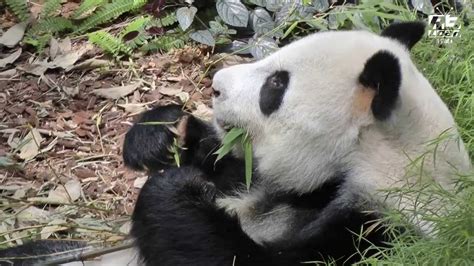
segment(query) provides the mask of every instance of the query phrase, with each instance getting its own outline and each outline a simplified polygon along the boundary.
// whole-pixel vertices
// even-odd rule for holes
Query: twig
[[[75,203],[57,202],[49,200],[48,201],[46,197],[44,200],[39,198],[31,199],[17,199],[12,197],[6,196],[2,196],[5,198],[13,201],[29,203],[30,205],[41,204],[62,205],[74,206],[80,208],[84,208],[91,209],[108,213],[114,211],[100,208],[99,207],[84,205]]]
[[[72,254],[65,257],[63,257],[55,259],[48,260],[45,265],[55,265],[72,262],[77,261],[85,261],[93,258],[118,251],[124,250],[133,247],[133,242],[126,242],[128,243],[124,243],[117,246],[99,249],[87,250],[85,250],[77,254]]]

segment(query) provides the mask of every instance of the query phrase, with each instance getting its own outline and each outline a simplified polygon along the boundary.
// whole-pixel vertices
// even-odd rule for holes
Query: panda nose
[[[221,94],[221,92],[213,86],[212,89],[212,93],[213,97],[217,97],[216,98],[220,96]]]

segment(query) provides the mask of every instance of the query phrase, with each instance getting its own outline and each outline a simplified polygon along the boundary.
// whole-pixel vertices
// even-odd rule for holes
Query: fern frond
[[[132,21],[120,32],[119,37],[122,38],[127,34],[134,31],[138,31],[141,32],[147,26],[151,19],[151,17],[149,16],[142,16],[136,18]]]
[[[53,35],[46,33],[48,34],[40,35],[36,35],[28,34],[23,38],[23,42],[26,44],[27,44],[31,45],[35,47],[37,52],[40,53],[41,53],[49,42],[52,36]]]
[[[116,56],[121,53],[124,53],[130,55],[132,51],[131,52],[131,48],[127,47],[122,41],[122,40],[114,36],[107,32],[103,31],[98,31],[88,34],[89,40],[89,41],[105,51],[112,54],[112,55]]]
[[[33,34],[33,35],[37,34],[46,33],[50,34],[59,33],[68,30],[73,30],[74,26],[71,21],[63,17],[48,17],[39,21],[39,23],[35,24],[28,32],[29,34]]]
[[[5,1],[7,5],[10,9],[16,16],[18,18],[22,21],[25,21],[29,19],[30,15],[30,13],[28,9],[27,0],[5,0]]]
[[[48,0],[44,3],[41,14],[41,18],[47,18],[52,15],[61,8],[61,0]]]
[[[78,19],[86,13],[97,7],[98,7],[105,3],[108,0],[84,0],[76,10],[72,16],[73,19]]]
[[[141,16],[136,18],[132,21],[120,32],[118,37],[122,39],[126,44],[126,45],[132,49],[134,49],[145,44],[150,37],[145,33],[145,28],[148,24],[150,22],[151,18],[150,16],[144,16],[146,17]],[[136,34],[136,36],[129,40],[125,40],[126,36],[128,38],[127,34]]]
[[[147,3],[147,0],[116,0],[112,2],[103,6],[97,11],[85,20],[78,28],[78,32],[84,32],[100,24],[110,21],[127,12],[133,11],[141,7]]]
[[[152,27],[167,27],[172,25],[176,23],[177,22],[177,18],[175,14],[176,13],[169,13],[164,16],[160,18],[155,18],[150,21],[149,26]]]
[[[24,42],[33,46],[35,46],[37,51],[41,53],[43,49],[47,44],[53,35],[66,31],[75,29],[71,21],[63,17],[48,17],[41,20],[36,24],[31,27],[25,35]]]
[[[142,46],[142,50],[146,52],[154,52],[158,51],[165,52],[169,51],[173,49],[181,48],[185,46],[188,37],[183,34],[176,35],[172,35],[168,34],[169,35],[165,35],[155,38],[148,43]]]
[[[125,42],[126,45],[132,49],[135,49],[142,46],[147,43],[147,42],[150,37],[143,32],[138,32],[138,35],[131,40]]]

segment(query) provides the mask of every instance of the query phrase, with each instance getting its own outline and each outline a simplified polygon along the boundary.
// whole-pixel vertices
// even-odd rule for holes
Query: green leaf
[[[241,144],[244,151],[245,163],[245,182],[248,190],[250,187],[252,178],[253,162],[252,163],[253,156],[253,152],[251,139],[248,133],[244,130],[240,128],[233,128],[225,135],[222,141],[222,145],[214,154],[218,155],[215,162],[219,161],[221,159],[232,150],[232,149],[237,143]]]
[[[251,140],[248,134],[247,133],[243,140],[243,144],[245,163],[245,179],[247,190],[251,189],[250,188],[252,177],[252,173],[253,163],[252,161],[253,157],[253,152]]]
[[[173,140],[172,151],[174,159],[175,162],[178,168],[179,168],[181,164],[180,161],[179,149],[180,149],[178,142],[178,141],[175,137]]]
[[[244,134],[244,130],[240,128],[232,128],[224,137],[222,143],[224,144],[228,144],[230,143],[238,137]]]
[[[329,3],[328,0],[313,0],[312,3],[313,7],[315,7],[318,12],[322,12],[326,11],[329,7]]]
[[[88,34],[89,41],[99,47],[105,51],[110,53],[115,56],[118,56],[120,52],[129,55],[132,53],[132,49],[124,44],[122,40],[105,31],[104,30],[93,32]]]
[[[51,16],[59,10],[61,6],[61,0],[47,0],[43,6],[43,8],[41,14],[41,18],[47,18]]]
[[[194,17],[197,12],[197,8],[193,6],[189,7],[182,7],[178,9],[177,8],[176,14],[179,24],[182,30],[184,31],[190,27],[194,19]]]
[[[232,26],[241,27],[246,27],[248,23],[249,17],[249,12],[245,6],[238,0],[218,0],[216,3],[217,12],[224,22]]]
[[[189,37],[195,41],[200,43],[205,44],[209,46],[214,46],[215,44],[215,40],[212,34],[209,30],[198,30],[200,31],[196,31],[189,34]]]
[[[299,22],[300,21],[296,21],[292,23],[285,32],[283,36],[282,35],[282,39],[284,39],[289,36],[292,32],[297,26]]]
[[[10,9],[21,21],[25,21],[29,19],[30,15],[29,8],[28,10],[28,5],[26,0],[5,0],[5,2]]]
[[[176,123],[178,121],[149,121],[151,122],[147,122],[137,123],[140,125],[172,125]]]
[[[235,145],[242,140],[242,135],[239,136],[231,141],[230,143],[224,144],[223,143],[222,147],[217,150],[214,154],[216,154],[218,155],[215,162],[219,161],[221,159],[230,152]]]
[[[218,154],[216,161],[217,162],[230,152],[235,144],[241,141],[244,134],[244,130],[240,128],[232,128],[224,137],[222,141],[222,145],[214,154]]]
[[[184,47],[187,40],[187,36],[181,33],[176,34],[172,34],[168,33],[167,35],[160,36],[156,38],[151,40],[147,43],[142,46],[141,49],[146,52],[167,51],[172,50],[170,49],[180,48]]]
[[[127,12],[130,12],[138,9],[145,5],[148,2],[145,0],[115,0],[111,2],[102,6],[99,10],[95,12],[91,15],[78,27],[77,32],[85,32],[92,28],[96,27],[98,25],[112,20]]]
[[[258,34],[262,35],[268,32],[271,32],[276,26],[271,16],[265,9],[257,7],[251,14],[251,18],[252,26],[255,32]]]
[[[99,6],[100,6],[106,2],[106,0],[84,0],[84,2],[83,0],[78,8],[77,8],[72,16],[73,19],[80,19],[81,17],[85,17],[84,14],[86,14],[95,8]]]

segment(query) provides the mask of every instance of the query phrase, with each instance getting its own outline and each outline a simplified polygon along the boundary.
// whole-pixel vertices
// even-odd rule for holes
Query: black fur
[[[361,257],[348,255],[356,253],[357,247],[363,250],[369,246],[369,242],[379,244],[386,240],[381,232],[376,230],[367,236],[366,240],[360,242],[356,240],[355,234],[359,233],[362,225],[369,226],[376,219],[375,215],[365,214],[355,209],[334,204],[329,204],[320,210],[319,214],[303,226],[288,239],[262,245],[258,245],[243,232],[237,219],[231,217],[215,206],[214,199],[218,190],[201,171],[193,167],[172,168],[163,174],[154,174],[144,186],[138,199],[133,216],[132,234],[136,239],[136,243],[147,265],[270,265],[281,266],[299,265],[303,261],[310,261],[333,258],[340,264],[356,262]],[[293,202],[298,196],[292,194]],[[304,201],[306,196],[301,196],[300,200]]]
[[[153,175],[144,186],[137,201],[133,217],[132,234],[136,239],[141,255],[148,265],[232,265],[234,256],[238,256],[237,261],[245,260],[251,257],[256,260],[265,258],[256,256],[261,248],[255,244],[244,234],[237,221],[213,206],[216,189],[212,183],[205,181],[207,179],[201,171],[192,167],[183,167],[168,170],[162,175]]]
[[[398,59],[394,55],[387,51],[381,50],[368,59],[362,72],[359,77],[359,82],[364,86],[376,90],[376,93],[372,102],[371,107],[374,117],[380,120],[383,120],[388,118],[395,107],[397,101],[402,78],[401,71]]]
[[[141,123],[152,122],[163,122],[167,123],[172,122],[177,123],[181,117],[185,115],[180,106],[174,105],[159,107],[144,113],[131,129],[127,133],[125,137],[123,149],[123,157],[125,165],[136,170],[143,170],[146,168],[150,170],[156,170],[171,165],[173,161],[168,152],[169,145],[173,143],[174,134],[168,128],[169,125],[147,125]]]
[[[259,103],[262,113],[268,116],[279,108],[281,104],[290,79],[290,74],[286,71],[276,71],[266,79],[260,90],[260,96]]]
[[[162,121],[178,121],[186,116],[185,133],[183,146],[179,154],[182,165],[192,165],[198,168],[211,177],[212,181],[220,190],[225,191],[235,188],[236,185],[244,181],[240,178],[244,172],[244,162],[232,156],[227,156],[216,162],[217,155],[213,153],[220,148],[221,143],[214,130],[212,125],[182,111],[180,106],[167,106],[163,107],[158,107],[143,114],[140,120],[135,123],[126,135],[123,150],[124,164],[134,169],[143,170],[143,165],[151,172],[157,171],[170,168],[174,166],[174,160],[171,152],[169,148],[173,143],[173,139],[178,137],[169,129],[169,125],[146,125],[140,124],[145,122]]]
[[[257,212],[265,213],[265,208],[270,209],[277,204],[288,204],[296,210],[296,222],[288,236],[275,242],[259,245],[249,238],[242,229],[238,220],[216,206],[215,197],[232,190],[239,184],[243,185],[244,165],[241,160],[228,155],[214,165],[215,157],[212,153],[220,144],[210,124],[190,116],[186,128],[186,148],[183,152],[186,159],[181,168],[169,167],[162,172],[154,172],[142,189],[138,198],[133,216],[132,235],[135,239],[141,255],[147,265],[232,265],[235,256],[235,265],[298,265],[302,261],[317,260],[331,258],[338,259],[338,263],[357,261],[358,257],[350,257],[357,251],[356,246],[362,249],[368,248],[368,242],[356,243],[353,232],[359,233],[362,226],[375,220],[376,216],[365,214],[350,205],[343,206],[336,201],[341,195],[340,188],[345,179],[343,174],[332,178],[318,190],[305,194],[283,191],[271,191],[255,206]],[[373,243],[380,245],[385,238],[380,231],[375,230],[366,238]],[[253,183],[259,180],[255,173]],[[163,126],[154,130],[167,130]],[[160,112],[168,111],[161,108]]]
[[[381,36],[392,38],[398,41],[403,44],[409,49],[411,49],[423,36],[425,32],[426,25],[422,22],[405,22],[401,23],[394,23],[390,25],[382,31]]]
[[[25,265],[45,265],[49,259],[56,259],[62,255],[80,254],[86,247],[86,242],[82,241],[54,240],[38,240],[40,241],[29,242],[25,244],[7,249],[0,250],[0,265],[13,265],[18,266]],[[58,253],[62,254],[58,255]]]

